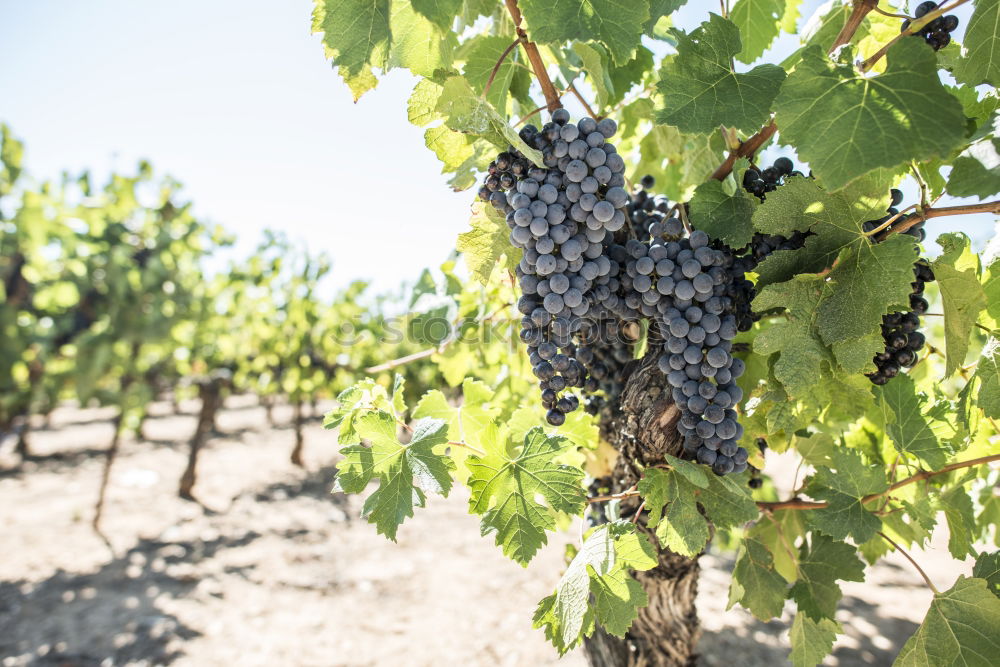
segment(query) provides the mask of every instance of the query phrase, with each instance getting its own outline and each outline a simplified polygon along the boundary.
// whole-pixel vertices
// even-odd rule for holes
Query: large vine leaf
[[[874,536],[881,526],[881,521],[864,507],[861,500],[865,496],[884,492],[888,487],[885,469],[877,465],[867,466],[856,451],[841,448],[833,454],[832,466],[818,466],[807,488],[807,492],[811,497],[828,502],[828,507],[809,511],[806,522],[820,531],[836,539],[844,539],[850,536],[858,543],[864,542]]]
[[[974,377],[979,387],[976,399],[976,403],[988,418],[1000,418],[1000,340],[991,336],[984,347],[981,357],[977,365]]]
[[[729,592],[729,607],[738,602],[760,620],[765,621],[781,615],[788,590],[786,580],[775,570],[773,554],[762,542],[748,536],[743,542],[734,569]]]
[[[883,386],[875,388],[886,424],[885,431],[892,441],[897,451],[915,456],[929,465],[934,470],[946,465],[947,452],[938,439],[921,410],[925,398],[917,395],[914,381],[908,374],[900,374],[897,378]]]
[[[481,35],[473,38],[464,43],[459,51],[459,57],[465,60],[463,74],[474,90],[481,93],[489,81],[494,69],[504,52],[512,43],[510,37]],[[508,55],[497,69],[486,98],[494,108],[501,111],[505,110],[507,94],[510,88],[514,73],[520,65],[517,61],[517,52]]]
[[[369,442],[370,446],[356,445],[343,448],[340,452],[346,457],[337,464],[338,473],[333,490],[351,493],[361,492],[373,478],[379,478],[379,488],[368,497],[363,506],[362,516],[375,525],[378,532],[395,541],[398,528],[406,518],[413,516],[413,508],[424,504],[426,492],[434,492],[446,497],[452,486],[451,471],[455,466],[447,456],[435,453],[435,447],[447,443],[447,424],[444,420],[426,419],[415,424],[410,442],[401,444],[396,435],[397,423],[393,415],[382,410],[372,410],[355,420],[355,427],[359,437]]]
[[[830,60],[821,46],[808,47],[775,101],[776,116],[782,139],[795,147],[800,157],[809,163],[817,177],[833,191],[872,169],[895,166],[913,159],[920,160],[936,156],[945,157],[964,138],[965,118],[961,105],[940,83],[935,54],[919,40],[902,39],[889,50],[886,73],[873,77],[862,77],[851,64],[837,64]]]
[[[690,209],[689,215],[693,226],[722,241],[733,248],[741,248],[749,243],[753,234],[752,216],[759,203],[758,199],[746,192],[742,187],[736,187],[733,193],[731,185],[711,178],[697,187],[689,203]],[[738,183],[749,164],[742,158],[733,170]]]
[[[503,150],[512,145],[537,164],[542,164],[542,157],[540,152],[528,146],[519,136],[517,132],[492,105],[474,91],[464,77],[455,75],[448,78],[437,101],[436,111],[444,116],[446,125],[453,130],[478,137],[486,140]]]
[[[857,557],[855,548],[849,544],[835,540],[821,534],[813,533],[809,543],[805,543],[800,547],[799,560],[799,578],[790,591],[791,596],[797,603],[800,611],[817,621],[827,618],[833,619],[842,592],[836,580],[864,581],[864,563]]]
[[[313,14],[312,31],[323,33],[323,43],[326,56],[332,59],[342,77],[353,92],[355,101],[365,92],[375,87],[377,82],[371,68],[386,69],[389,62],[391,34],[390,27],[390,0],[316,0]]]
[[[804,613],[796,613],[795,618],[789,631],[791,650],[789,657],[793,667],[814,667],[822,662],[831,650],[836,637],[842,630],[840,624],[830,619],[825,618],[818,621],[814,620]]]
[[[505,267],[512,271],[519,260],[518,251],[509,241],[509,230],[501,214],[490,204],[483,202],[476,202],[473,206],[473,214],[470,220],[472,230],[459,234],[456,244],[456,249],[463,254],[471,274],[484,285],[488,284],[492,272],[501,256],[506,258]]]
[[[581,487],[583,470],[553,462],[572,445],[565,438],[546,435],[541,427],[535,427],[525,436],[523,444],[516,452],[510,452],[504,438],[491,438],[484,442],[485,454],[469,456],[466,463],[470,471],[470,512],[483,515],[482,534],[496,533],[496,544],[501,545],[505,554],[523,565],[527,564],[541,546],[548,542],[544,532],[557,526],[551,509],[577,516],[582,510],[587,500]],[[548,506],[540,504],[536,497],[544,499]]]
[[[824,283],[824,295],[817,308],[816,328],[824,343],[833,347],[839,363],[850,371],[862,371],[880,339],[881,318],[884,314],[908,308],[913,276],[912,262],[917,258],[917,250],[909,236],[894,235],[875,245],[863,230],[863,222],[880,216],[885,209],[890,180],[884,172],[875,172],[857,180],[845,189],[830,193],[810,179],[793,178],[767,198],[753,215],[754,227],[763,233],[788,235],[795,231],[811,231],[802,249],[777,251],[759,265],[760,285],[787,279],[799,273],[818,272],[833,266]]]
[[[704,516],[698,511],[695,493],[708,488],[709,482],[703,470],[694,463],[671,458],[672,470],[653,468],[646,470],[637,487],[650,511],[648,526],[653,529],[662,545],[685,556],[693,557],[703,550],[710,536],[708,525]]]
[[[942,234],[937,241],[944,253],[931,263],[941,293],[944,310],[944,318],[946,357],[946,374],[950,375],[963,364],[968,351],[969,339],[980,313],[986,306],[986,296],[979,279],[980,268],[978,255],[971,251],[969,238],[962,233]]]
[[[411,0],[414,9],[432,22],[444,31],[449,31],[456,17],[460,12],[463,4],[463,0]]]
[[[543,599],[534,614],[534,626],[545,630],[546,635],[562,655],[581,643],[584,637],[590,636],[595,628],[595,621],[611,634],[623,637],[637,614],[638,608],[647,604],[647,597],[641,585],[631,577],[629,570],[645,571],[656,566],[657,560],[652,546],[629,522],[618,521],[596,527],[586,539],[557,585],[555,593]],[[591,594],[596,602],[592,608],[588,603]]]
[[[965,31],[964,42],[967,53],[957,61],[954,72],[958,80],[973,86],[985,83],[1000,87],[1000,33],[997,28],[1000,23],[1000,0],[976,0],[974,12]]]
[[[982,552],[977,559],[973,569],[973,577],[986,580],[988,588],[995,596],[1000,597],[1000,551],[995,551],[991,553]]]
[[[814,390],[817,379],[828,374],[828,368],[833,362],[830,354],[814,330],[818,307],[823,295],[823,280],[814,276],[803,275],[789,281],[764,287],[753,301],[753,309],[758,312],[764,312],[774,309],[785,309],[788,320],[777,322],[762,330],[753,340],[753,350],[760,355],[777,355],[773,365],[773,375],[792,399],[802,397]]]
[[[470,378],[465,378],[462,384],[463,396],[462,404],[452,405],[440,390],[430,390],[423,395],[413,410],[413,419],[432,418],[445,420],[448,425],[448,440],[454,442],[462,442],[482,449],[487,429],[500,414],[500,409],[490,403],[494,394],[493,390],[480,381]],[[451,457],[456,463],[456,478],[464,483],[470,474],[464,463],[471,451],[466,447],[442,445],[438,451],[448,450]]]
[[[757,130],[767,119],[776,96],[785,78],[785,72],[778,66],[769,64],[761,65],[745,73],[737,73],[731,68],[730,59],[742,50],[739,30],[733,23],[715,14],[711,14],[710,20],[703,23],[689,35],[677,30],[672,31],[677,40],[677,56],[663,67],[659,90],[664,97],[665,107],[658,116],[658,122],[675,126],[684,132],[709,133],[724,125],[748,131]]]
[[[984,136],[977,136],[977,140],[962,152],[953,162],[953,168],[949,176],[947,187],[949,193],[957,197],[972,196],[984,197],[1000,192],[1000,140],[993,136],[1000,124],[1000,117],[994,116],[993,120],[986,129]]]
[[[1000,599],[991,593],[984,579],[960,577],[955,585],[947,591],[935,595],[925,618],[917,632],[906,642],[893,665],[897,667],[923,667],[929,665],[962,665],[988,667],[995,664],[1000,651]]]
[[[640,43],[642,28],[650,16],[650,0],[521,0],[519,6],[527,23],[530,38],[541,43],[558,43],[572,40],[601,42],[607,49],[616,63],[623,63],[629,60]]]
[[[731,7],[730,20],[738,27],[744,46],[735,58],[741,62],[749,64],[758,59],[780,33],[783,16],[786,10],[786,0],[739,0]]]

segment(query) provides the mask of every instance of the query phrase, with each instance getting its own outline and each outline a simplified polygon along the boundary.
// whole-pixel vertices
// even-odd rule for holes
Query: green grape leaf
[[[802,58],[783,86],[775,103],[777,124],[781,129],[782,139],[795,147],[799,156],[809,163],[816,176],[831,190],[837,190],[868,171],[880,167],[892,167],[914,159],[921,160],[935,156],[946,157],[964,137],[965,118],[960,104],[943,86],[939,79],[935,54],[917,39],[902,39],[889,49],[886,73],[872,77],[861,76],[852,64],[837,64],[830,60],[820,45],[805,48]]]
[[[888,192],[892,182],[881,172],[876,172],[854,181],[848,188],[832,193],[825,190],[812,179],[797,177],[790,177],[783,186],[768,194],[764,203],[757,208],[753,216],[755,230],[768,234],[791,236],[795,231],[812,232],[802,249],[777,251],[767,258],[756,268],[763,284],[785,281],[800,273],[821,271],[831,266],[844,247],[870,245],[863,230],[864,221],[881,217],[888,205]]]
[[[722,241],[733,248],[739,248],[748,244],[753,236],[752,216],[758,205],[758,200],[739,186],[732,195],[727,193],[724,182],[712,179],[705,182],[697,187],[690,201],[690,218],[693,226]]]
[[[957,197],[976,196],[982,198],[1000,192],[1000,140],[992,137],[979,140],[969,146],[955,159],[947,184],[948,193]]]
[[[744,476],[718,476],[714,475],[707,475],[709,483],[707,488],[702,490],[698,497],[698,501],[704,508],[712,522],[719,528],[728,528],[744,524],[759,517],[759,510],[751,495]]]
[[[979,555],[974,566],[972,575],[973,577],[986,580],[989,590],[998,597],[1000,597],[1000,551],[996,551],[992,553],[983,552]]]
[[[804,534],[804,527],[802,517],[802,512],[794,510],[777,510],[768,516],[768,520],[757,521],[748,532],[748,536],[762,543],[772,555],[773,563],[773,568],[786,582],[793,583],[797,578],[798,554],[792,545]]]
[[[933,469],[937,469],[945,465],[948,453],[939,441],[922,412],[922,408],[925,398],[917,395],[915,383],[908,374],[900,374],[897,378],[883,386],[875,388],[886,425],[886,432],[892,441],[897,451],[915,456],[927,464]]]
[[[495,66],[504,52],[510,45],[512,40],[508,37],[481,35],[475,37],[464,43],[459,51],[458,57],[465,60],[463,73],[474,90],[481,93],[488,82]],[[519,67],[515,52],[505,58],[496,73],[486,98],[494,108],[501,111],[505,109],[507,96],[515,70]]]
[[[979,279],[979,257],[970,248],[969,238],[960,232],[940,235],[937,241],[944,253],[931,263],[941,293],[944,310],[944,318],[946,353],[946,375],[950,375],[963,364],[968,351],[969,339],[980,313],[986,306],[986,296]]]
[[[424,134],[425,146],[433,151],[442,164],[442,173],[448,173],[458,170],[466,160],[473,156],[474,152],[473,146],[469,142],[467,136],[449,129],[445,126],[441,125],[426,129]]]
[[[518,251],[509,242],[509,230],[503,217],[493,206],[485,202],[477,201],[473,206],[473,212],[470,222],[472,229],[459,235],[456,244],[456,249],[463,254],[471,275],[484,285],[488,284],[494,268],[502,257],[507,259],[502,266],[512,272],[520,259]]]
[[[550,44],[574,40],[599,42],[605,46],[616,63],[626,63],[640,44],[642,27],[649,18],[650,0],[537,0],[521,0],[519,6],[527,23],[527,28],[530,38],[539,43]]]
[[[772,553],[764,544],[756,539],[748,537],[743,542],[735,566],[729,592],[729,607],[738,602],[760,620],[765,621],[781,615],[787,594],[787,582],[775,569]]]
[[[545,630],[546,635],[562,655],[581,643],[582,639],[594,633],[595,621],[615,636],[623,636],[637,613],[638,608],[647,604],[646,595],[641,586],[629,575],[629,570],[646,571],[658,565],[655,553],[648,541],[636,532],[632,524],[625,521],[616,521],[596,527],[587,537],[560,580],[554,593],[541,601],[534,615],[534,626]],[[594,608],[587,604],[592,593],[595,599]]]
[[[778,35],[780,31],[782,18],[786,10],[786,0],[739,0],[731,7],[730,20],[738,27],[743,43],[743,49],[735,56],[738,61],[748,64],[760,57]]]
[[[968,51],[956,64],[954,71],[955,78],[972,86],[988,83],[994,86],[1000,86],[1000,34],[996,28],[1000,23],[1000,0],[976,0],[975,9],[964,34],[964,46]]]
[[[826,375],[824,368],[833,364],[830,354],[814,332],[817,310],[823,294],[824,284],[822,279],[814,276],[802,275],[787,282],[769,285],[763,288],[752,302],[755,312],[784,308],[787,315],[787,321],[780,321],[760,331],[753,341],[753,351],[764,356],[776,354],[777,358],[773,365],[773,374],[791,398],[800,398],[814,391],[817,379]]]
[[[496,533],[496,544],[501,546],[505,554],[523,565],[527,564],[541,546],[547,543],[545,531],[554,529],[556,524],[550,508],[571,515],[579,514],[587,502],[581,486],[583,473],[581,469],[555,463],[555,459],[572,446],[565,438],[546,435],[540,426],[528,432],[519,451],[509,452],[505,442],[499,439],[486,448],[483,455],[474,454],[467,459],[466,464],[470,471],[470,513],[483,515],[482,534]],[[539,503],[536,496],[543,498],[548,506]]]
[[[357,443],[360,437],[355,427],[355,422],[358,417],[373,409],[381,409],[389,412],[392,407],[385,389],[369,377],[342,391],[337,397],[337,407],[324,415],[323,428],[328,429],[338,429],[338,442],[342,444]]]
[[[403,67],[418,76],[427,77],[433,76],[437,70],[450,67],[453,55],[458,45],[457,37],[449,30],[443,32],[414,9],[411,3],[401,0],[395,0],[392,4],[390,26],[392,42],[388,67]]]
[[[396,437],[397,422],[391,414],[382,410],[370,410],[356,419],[355,426],[358,436],[370,442],[370,446],[355,445],[341,449],[344,459],[337,463],[338,473],[333,490],[337,492],[359,493],[374,477],[379,479],[379,488],[365,500],[361,516],[376,525],[377,532],[395,541],[398,528],[406,518],[413,516],[413,508],[424,504],[424,492],[433,492],[447,497],[452,485],[451,471],[455,465],[446,457],[435,453],[434,448],[447,442],[447,424],[443,420],[425,419],[415,424],[410,442],[404,445]]]
[[[986,416],[992,418],[1000,418],[1000,340],[991,336],[988,339],[976,368],[974,377],[978,382],[978,391],[976,401],[978,407],[982,409]]]
[[[821,336],[827,344],[841,343],[867,337],[879,332],[883,315],[908,306],[909,296],[912,291],[913,271],[912,266],[918,252],[910,237],[897,234],[874,246],[864,242],[842,250],[837,263],[827,278],[829,291],[819,307],[817,326]]]
[[[940,506],[945,515],[946,521],[949,531],[948,548],[953,557],[962,561],[966,556],[976,554],[972,543],[977,532],[976,527],[975,514],[970,496],[962,486],[957,486],[942,493]]]
[[[428,79],[420,79],[413,90],[407,104],[407,114],[409,122],[421,128],[442,117],[436,112],[438,102],[443,90],[441,86]]]
[[[444,31],[450,31],[455,18],[458,16],[462,8],[463,0],[412,0],[412,4],[414,9]]]
[[[494,394],[493,390],[480,381],[466,377],[462,384],[463,392],[463,402],[459,405],[452,405],[440,390],[430,390],[423,395],[413,410],[413,419],[429,418],[442,419],[448,423],[448,441],[461,442],[483,449],[484,438],[493,436],[486,433],[487,428],[492,425],[500,414],[500,408],[490,404]],[[464,483],[468,479],[469,473],[464,463],[470,453],[470,448],[446,445],[439,448],[440,452],[447,449],[456,466],[455,478]]]
[[[683,132],[709,133],[724,125],[746,131],[755,131],[767,121],[772,105],[785,78],[785,72],[778,66],[769,64],[761,65],[745,73],[735,73],[730,66],[730,58],[740,52],[742,47],[738,28],[732,22],[712,13],[709,21],[703,23],[689,35],[677,30],[671,31],[677,40],[677,56],[662,67],[659,91],[664,97],[665,107],[658,116],[658,123],[676,126]]]
[[[572,47],[573,51],[578,55],[583,63],[583,70],[587,73],[588,80],[596,95],[596,108],[601,109],[607,107],[614,95],[615,87],[610,75],[609,55],[600,44],[594,43],[575,42]]]
[[[888,186],[891,182],[885,173],[877,172],[858,179],[840,192],[828,193],[810,179],[793,178],[767,198],[754,214],[754,226],[763,233],[789,235],[794,231],[812,231],[801,250],[778,251],[759,265],[760,285],[787,279],[799,273],[817,272],[836,264],[827,277],[823,299],[818,308],[816,327],[825,343],[832,345],[844,367],[857,368],[860,362],[850,346],[862,342],[868,350],[876,335],[880,336],[882,314],[908,308],[913,276],[912,264],[918,253],[909,237],[894,234],[880,244],[872,244],[863,230],[864,221],[879,217],[886,207]]]
[[[445,117],[445,124],[453,130],[481,138],[504,150],[511,144],[518,149],[530,160],[537,164],[542,164],[542,156],[540,152],[528,146],[519,136],[516,130],[509,125],[505,119],[489,102],[474,91],[464,77],[455,75],[447,79],[437,103],[436,111]]]
[[[687,465],[670,470],[647,468],[637,487],[650,510],[649,527],[653,528],[662,545],[682,555],[693,557],[703,550],[710,536],[707,522],[698,510],[695,500],[695,489],[708,487],[708,478],[693,464],[683,461]]]
[[[801,612],[796,614],[795,618],[789,631],[791,650],[789,657],[793,667],[814,667],[822,662],[832,649],[836,637],[842,630],[841,624],[826,618],[816,621]]]
[[[352,91],[356,102],[366,90],[374,88],[377,82],[371,68],[383,70],[388,68],[391,36],[390,23],[390,0],[316,0],[312,20],[312,32],[321,32],[326,57],[332,59],[340,74]]]
[[[806,490],[811,497],[829,502],[829,507],[809,511],[806,522],[822,532],[836,539],[844,539],[850,535],[859,543],[867,541],[880,529],[881,521],[864,507],[860,499],[870,494],[883,493],[888,487],[885,469],[877,465],[867,466],[855,450],[840,449],[832,454],[833,462],[832,466],[818,466]]]
[[[930,665],[963,665],[987,667],[996,664],[996,658],[1000,653],[1000,599],[990,593],[986,580],[961,576],[953,587],[947,591],[935,595],[925,618],[918,630],[904,645],[894,663],[894,667],[924,667]]]
[[[802,543],[799,555],[799,578],[789,592],[798,605],[800,613],[804,612],[814,620],[819,621],[825,618],[833,619],[842,592],[836,580],[855,581],[864,581],[864,563],[856,556],[856,548],[844,542],[837,541],[821,534],[812,533],[811,543]]]
[[[643,29],[643,33],[647,35],[653,36],[654,28],[659,19],[665,16],[668,16],[687,3],[687,0],[651,0],[650,5],[650,16]]]

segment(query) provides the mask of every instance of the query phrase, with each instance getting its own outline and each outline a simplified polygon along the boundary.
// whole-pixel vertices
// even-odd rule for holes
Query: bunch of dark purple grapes
[[[635,238],[642,241],[651,240],[676,240],[683,236],[685,231],[681,220],[675,216],[667,217],[673,210],[666,196],[653,194],[651,190],[655,184],[655,178],[650,175],[644,175],[640,181],[639,186],[631,196],[627,211],[629,218],[632,222]]]
[[[793,161],[786,157],[777,158],[773,165],[762,170],[752,166],[744,172],[743,181],[743,188],[764,202],[766,192],[771,192],[784,183],[786,178],[790,176],[802,176],[801,172],[794,170]]]
[[[952,15],[938,16],[928,23],[918,32],[912,36],[921,37],[936,51],[948,45],[951,40],[950,33],[957,29],[959,22],[958,17]],[[938,3],[929,0],[917,6],[914,12],[914,18],[919,19],[931,11],[937,9]],[[909,28],[911,21],[907,19],[902,22],[901,32]]]
[[[909,298],[911,311],[907,312],[895,312],[884,316],[881,331],[886,348],[874,357],[876,371],[867,375],[874,385],[884,385],[903,369],[912,367],[918,361],[918,351],[925,345],[925,335],[918,330],[920,326],[920,316],[928,310],[928,302],[923,296],[925,284],[935,279],[933,272],[925,260],[920,260],[914,264],[915,279],[912,285],[913,290]]]
[[[928,308],[928,303],[923,296],[926,283],[934,280],[934,274],[926,260],[920,259],[914,265],[915,280],[911,284],[910,311],[893,313],[883,316],[882,333],[886,348],[873,358],[877,371],[866,375],[875,385],[884,385],[903,369],[911,367],[918,361],[918,351],[925,345],[925,336],[919,331],[920,317]],[[899,216],[897,207],[902,203],[903,193],[894,187],[890,192],[890,205],[885,216],[863,223],[862,230],[869,233],[892,221],[887,228],[879,232],[873,239],[877,244],[896,228],[900,228],[909,223],[917,214]],[[921,220],[899,232],[913,237],[918,242],[923,241],[927,233],[924,228],[925,220]]]

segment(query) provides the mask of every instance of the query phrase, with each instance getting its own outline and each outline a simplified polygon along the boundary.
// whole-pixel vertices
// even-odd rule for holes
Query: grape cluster
[[[957,29],[959,22],[958,16],[950,15],[937,17],[924,26],[921,30],[912,36],[921,37],[936,51],[948,45],[951,40],[950,33]],[[917,6],[914,12],[914,17],[918,19],[922,17],[932,10],[937,9],[938,3],[931,1],[926,1]],[[911,21],[908,19],[903,21],[901,28],[901,32],[909,28]]]
[[[925,260],[920,260],[914,264],[915,279],[912,285],[913,290],[909,298],[911,311],[905,312],[895,312],[884,316],[881,329],[886,348],[874,357],[877,370],[866,376],[876,385],[884,385],[904,368],[912,367],[918,360],[917,352],[925,345],[925,336],[919,331],[920,321],[919,316],[928,310],[928,302],[923,296],[925,283],[935,280],[933,272]]]
[[[743,430],[737,419],[736,407],[742,398],[742,391],[734,382],[745,370],[744,362],[732,355],[732,342],[738,331],[731,291],[734,280],[743,278],[733,255],[721,249],[711,247],[709,237],[699,229],[686,238],[648,246],[648,250],[626,266],[626,275],[634,268],[633,288],[642,295],[643,305],[651,304],[657,311],[656,320],[664,342],[664,350],[657,363],[672,390],[672,397],[681,412],[677,430],[683,436],[685,451],[720,475],[742,472],[746,468],[747,452],[737,444]]]
[[[766,192],[771,192],[784,183],[786,178],[790,176],[802,176],[801,172],[794,170],[793,162],[787,156],[776,159],[773,165],[762,170],[752,166],[744,172],[743,181],[743,188],[764,202]]]
[[[910,311],[893,313],[883,316],[881,331],[886,348],[873,358],[877,371],[866,375],[875,385],[884,385],[903,369],[911,367],[918,361],[918,351],[925,345],[925,336],[919,331],[920,321],[919,316],[927,311],[928,303],[923,296],[925,283],[934,280],[934,274],[927,262],[921,259],[914,264],[915,281],[911,283]],[[887,215],[877,219],[864,222],[861,228],[868,234],[898,216],[898,206],[902,203],[903,193],[894,187],[890,192],[890,206],[887,210]],[[924,219],[900,232],[909,235],[919,242],[925,239]],[[894,228],[907,224],[912,216],[901,216],[876,236],[875,243],[882,239]]]
[[[645,175],[640,181],[639,186],[631,196],[627,211],[628,216],[632,223],[634,236],[641,241],[656,240],[675,240],[683,236],[685,230],[680,219],[675,216],[667,217],[672,210],[667,198],[661,195],[653,195],[650,191],[656,180],[650,175]]]
[[[507,217],[511,243],[524,251],[516,272],[522,293],[517,305],[523,316],[520,337],[527,346],[534,373],[539,380],[543,405],[548,409],[547,421],[555,427],[564,423],[566,414],[579,407],[579,397],[559,394],[569,387],[595,389],[603,371],[593,355],[581,354],[574,341],[621,306],[617,293],[621,288],[617,276],[620,266],[607,255],[615,233],[627,224],[625,209],[630,199],[624,187],[624,161],[609,140],[618,129],[614,120],[585,118],[571,125],[568,112],[560,108],[541,129],[528,124],[520,132],[521,139],[542,153],[544,167],[537,167],[512,146],[497,156],[479,194]]]

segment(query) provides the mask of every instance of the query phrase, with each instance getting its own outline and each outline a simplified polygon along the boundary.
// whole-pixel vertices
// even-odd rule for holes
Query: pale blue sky
[[[176,1],[160,3],[111,0],[72,2],[49,0],[0,0],[0,115],[27,144],[27,167],[36,178],[54,178],[62,169],[130,170],[141,157],[183,182],[197,214],[238,234],[244,251],[254,246],[263,227],[274,227],[333,255],[335,283],[369,277],[379,291],[392,289],[442,261],[467,223],[472,192],[452,193],[434,155],[423,147],[422,130],[408,123],[405,108],[414,80],[404,71],[393,72],[355,106],[346,87],[325,60],[317,36],[309,34],[312,0]],[[932,232],[959,227],[983,241],[991,232],[989,217],[930,223]],[[691,2],[678,17],[680,25],[692,25],[718,9],[715,2]],[[795,42],[785,34],[773,49],[780,54]],[[803,2],[803,16],[808,18],[819,1]],[[960,12],[964,29],[968,13]]]

